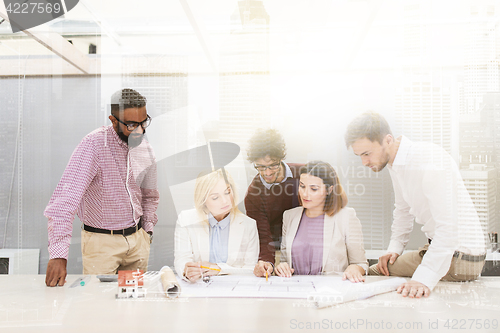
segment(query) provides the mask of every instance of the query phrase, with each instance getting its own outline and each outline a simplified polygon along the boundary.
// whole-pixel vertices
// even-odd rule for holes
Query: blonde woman
[[[293,274],[306,275],[329,274],[341,274],[344,280],[348,279],[352,282],[364,281],[368,266],[363,245],[363,239],[360,221],[356,216],[354,209],[347,207],[347,197],[340,184],[337,174],[330,164],[320,161],[311,161],[300,169],[299,196],[299,202],[301,206],[285,211],[283,217],[283,224],[281,248],[281,262],[276,267],[276,275],[289,278]]]
[[[255,220],[241,213],[236,205],[234,182],[229,174],[223,170],[218,170],[207,175],[199,176],[196,182],[194,195],[195,209],[181,212],[178,218],[175,231],[175,259],[174,263],[177,273],[189,281],[193,282],[205,276],[221,274],[251,274],[255,264],[257,263],[259,251],[259,239]]]

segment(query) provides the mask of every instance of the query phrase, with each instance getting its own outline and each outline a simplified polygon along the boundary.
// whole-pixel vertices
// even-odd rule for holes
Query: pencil
[[[200,268],[209,269],[210,270],[221,271],[221,269],[213,268],[205,266],[200,266]]]
[[[268,272],[266,269],[266,282],[268,282]]]

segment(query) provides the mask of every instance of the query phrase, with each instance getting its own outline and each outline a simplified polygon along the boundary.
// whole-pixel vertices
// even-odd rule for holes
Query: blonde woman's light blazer
[[[347,267],[351,264],[356,264],[362,267],[366,272],[368,265],[363,244],[363,238],[361,225],[359,220],[356,216],[355,210],[346,206],[333,216],[324,215],[323,246],[323,251],[322,274],[335,274],[344,272]],[[283,217],[281,252],[281,262],[287,262],[292,268],[292,258],[291,254],[293,241],[298,229],[304,208],[300,206],[295,208],[285,211]]]
[[[175,242],[174,265],[178,275],[182,277],[186,262],[209,261],[210,251],[210,242],[209,225],[206,215],[202,216],[194,209],[181,212],[178,218],[175,230]],[[228,258],[226,263],[217,263],[221,269],[220,274],[252,274],[254,267],[258,260],[259,250],[259,238],[255,220],[239,212],[230,223],[228,246]]]

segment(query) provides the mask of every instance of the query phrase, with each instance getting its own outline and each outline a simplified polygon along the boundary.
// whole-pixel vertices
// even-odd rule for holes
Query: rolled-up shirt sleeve
[[[95,145],[90,138],[85,138],[77,147],[74,151],[64,172],[43,214],[48,218],[48,247],[50,259],[59,258],[68,259],[69,247],[71,242],[72,224],[74,216],[87,189],[98,172],[98,164],[99,155]]]

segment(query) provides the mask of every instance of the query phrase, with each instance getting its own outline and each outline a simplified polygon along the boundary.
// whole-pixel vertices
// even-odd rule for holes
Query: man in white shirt
[[[394,138],[387,122],[382,116],[374,112],[366,112],[356,118],[349,124],[345,137],[347,148],[351,147],[355,155],[360,156],[363,164],[378,173],[387,166],[392,180],[395,194],[395,208],[393,216],[392,234],[387,253],[379,258],[379,263],[370,267],[369,275],[388,275],[412,277],[411,281],[403,284],[396,290],[404,296],[415,297],[428,296],[439,280],[454,281],[467,281],[476,279],[482,271],[486,250],[485,234],[481,227],[478,216],[455,162],[447,152],[435,144],[411,141],[405,137]],[[424,226],[421,228],[430,242],[418,250],[402,254],[413,228],[413,221]]]

